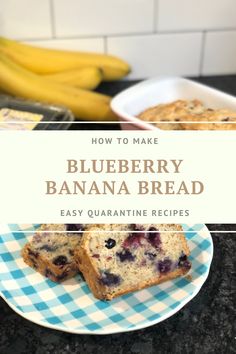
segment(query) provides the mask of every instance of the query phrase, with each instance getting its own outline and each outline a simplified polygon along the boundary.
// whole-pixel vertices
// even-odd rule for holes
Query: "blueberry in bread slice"
[[[125,227],[122,225],[116,225],[116,229],[111,233],[103,232],[111,230],[111,225],[102,225],[98,226],[89,228],[89,232],[84,234],[80,245],[75,252],[75,258],[79,268],[83,275],[94,296],[100,299],[110,300],[118,296],[154,285],[158,284],[164,281],[178,277],[187,273],[191,267],[191,263],[188,259],[190,252],[184,234],[180,225],[176,225],[152,224],[148,225],[132,224]]]
[[[27,264],[38,272],[55,282],[60,282],[72,277],[78,272],[74,256],[74,249],[80,245],[84,225],[80,224],[44,224],[36,231],[40,232],[35,233],[31,241],[25,245],[22,251],[22,255],[25,262]],[[69,233],[68,231],[73,231]]]

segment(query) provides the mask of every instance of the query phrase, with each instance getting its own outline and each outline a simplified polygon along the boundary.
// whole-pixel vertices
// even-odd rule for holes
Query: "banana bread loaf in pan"
[[[236,124],[229,122],[236,122],[236,112],[226,109],[216,109],[208,108],[199,100],[195,99],[190,101],[184,100],[178,100],[165,104],[159,104],[153,107],[148,108],[139,114],[138,117],[143,120],[152,122],[157,127],[164,130],[232,130],[236,129]],[[227,125],[223,123],[227,121]],[[167,123],[172,122],[174,123]],[[201,123],[206,122],[208,123]]]

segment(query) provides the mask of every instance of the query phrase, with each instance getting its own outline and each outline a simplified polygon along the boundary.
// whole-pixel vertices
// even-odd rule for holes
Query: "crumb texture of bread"
[[[173,102],[164,104],[159,104],[153,107],[151,107],[140,113],[137,117],[143,120],[151,122],[157,127],[164,130],[236,130],[236,124],[230,124],[230,122],[236,122],[236,112],[226,109],[214,109],[205,107],[201,101],[197,100],[192,100],[188,101],[184,100],[177,100]],[[201,123],[204,121],[209,122],[209,124]],[[171,121],[175,123],[167,123]],[[190,123],[194,121],[194,125]],[[227,122],[227,125],[222,123]],[[212,123],[214,122],[220,122],[218,123]]]
[[[192,266],[188,259],[189,253],[189,249],[184,234],[180,225],[168,224],[150,224],[146,225],[138,224],[123,225],[113,224],[112,233],[104,232],[100,232],[97,226],[89,228],[89,232],[85,233],[80,245],[75,252],[75,258],[78,266],[95,297],[102,299],[109,300],[120,295],[147,287],[186,274]],[[111,225],[101,224],[101,230],[106,231],[111,231]]]
[[[22,255],[25,262],[27,264],[43,275],[55,282],[61,282],[73,276],[78,273],[76,263],[74,257],[74,250],[80,245],[82,233],[82,226],[70,226],[62,224],[42,224],[33,236],[32,240],[25,245],[22,251]],[[77,233],[67,233],[71,229],[74,231],[78,230]]]

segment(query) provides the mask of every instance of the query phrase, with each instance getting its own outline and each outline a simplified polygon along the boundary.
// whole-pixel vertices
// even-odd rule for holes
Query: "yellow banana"
[[[95,67],[87,67],[79,69],[68,70],[53,74],[48,74],[43,76],[43,77],[58,83],[81,88],[91,90],[95,89],[101,82],[103,77],[102,71],[99,69]]]
[[[101,68],[103,72],[104,78],[107,81],[119,79],[127,75],[130,71],[129,65],[124,61],[116,57],[108,55],[92,53],[71,51],[58,50],[42,48],[21,43],[1,37],[0,38],[0,50],[8,55],[19,64],[29,70],[39,74],[49,74],[67,70],[91,66]]]
[[[0,53],[0,90],[13,95],[49,103],[62,105],[68,107],[74,113],[76,117],[86,120],[115,120],[116,116],[112,112],[109,105],[110,97],[105,95],[88,91],[81,89],[65,86],[61,84],[55,83],[29,71],[21,67],[4,54]]]

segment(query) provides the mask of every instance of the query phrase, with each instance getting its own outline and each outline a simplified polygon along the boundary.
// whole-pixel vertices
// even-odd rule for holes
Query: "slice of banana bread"
[[[27,264],[43,275],[56,282],[61,282],[73,276],[78,272],[75,260],[74,259],[74,251],[76,247],[78,247],[81,241],[82,232],[85,226],[81,224],[43,224],[37,231],[30,242],[25,245],[22,251],[22,255],[25,262]],[[77,233],[69,233],[66,231],[72,231]]]
[[[121,225],[116,225],[116,230],[110,233],[106,232],[99,232],[98,226],[89,228],[89,232],[84,234],[79,248],[75,249],[75,259],[79,268],[95,297],[101,299],[110,300],[115,297],[147,287],[186,274],[192,266],[188,259],[189,253],[189,249],[180,225],[166,225],[162,224],[158,225],[148,225],[132,224],[127,226]],[[111,230],[111,225],[104,225],[100,225],[100,230],[107,231]],[[125,229],[130,231],[125,232],[119,232]]]

